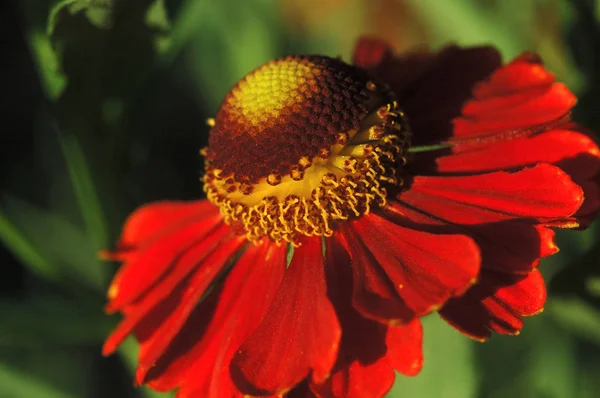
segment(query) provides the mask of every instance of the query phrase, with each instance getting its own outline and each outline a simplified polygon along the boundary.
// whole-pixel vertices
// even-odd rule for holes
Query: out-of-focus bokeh
[[[600,6],[594,0],[55,0],[13,0],[0,3],[0,42],[2,46],[0,81],[0,109],[2,113],[0,221],[0,398],[172,397],[132,386],[137,344],[129,339],[116,356],[104,358],[99,354],[102,341],[119,319],[103,314],[105,289],[117,265],[98,260],[97,251],[111,246],[126,215],[139,204],[160,199],[193,199],[203,196],[198,178],[203,165],[198,150],[207,143],[206,118],[213,116],[229,87],[253,68],[273,58],[295,53],[320,53],[349,59],[355,39],[364,33],[386,37],[399,51],[415,48],[438,48],[445,43],[492,44],[499,48],[507,60],[526,50],[541,53],[548,67],[581,98],[574,118],[600,132]],[[548,281],[550,294],[545,313],[528,319],[519,337],[494,336],[487,344],[472,342],[432,315],[425,319],[425,367],[416,378],[399,377],[389,397],[592,398],[600,396],[600,237],[597,225],[586,232],[559,233],[560,253],[541,264]]]

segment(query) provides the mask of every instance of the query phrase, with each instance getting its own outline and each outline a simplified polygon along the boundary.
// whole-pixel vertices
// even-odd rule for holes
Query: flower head
[[[346,64],[339,60],[321,56],[287,57],[270,62],[252,72],[233,88],[222,105],[215,120],[206,154],[206,173],[204,181],[208,199],[220,208],[228,224],[238,224],[251,242],[266,236],[275,242],[286,241],[296,244],[300,236],[332,236],[337,221],[360,217],[375,207],[385,206],[389,192],[398,190],[403,184],[402,169],[407,159],[406,151],[409,144],[409,131],[393,94],[387,86],[374,82],[364,70]]]
[[[126,317],[108,339],[103,352],[109,354],[132,332],[141,343],[137,381],[159,390],[178,389],[178,398],[240,396],[382,397],[394,383],[394,369],[406,375],[417,375],[422,365],[420,316],[436,311],[458,330],[477,340],[486,340],[492,333],[517,334],[523,326],[522,317],[540,312],[545,300],[544,282],[537,269],[540,258],[557,252],[552,227],[585,228],[599,210],[600,152],[590,133],[569,120],[576,99],[564,85],[557,83],[535,55],[525,54],[503,66],[495,49],[448,47],[437,53],[421,52],[397,56],[380,40],[365,38],[358,42],[353,65],[323,56],[295,56],[269,62],[246,76],[229,92],[212,124],[202,180],[208,200],[187,203],[162,202],[141,207],[128,218],[116,250],[106,255],[124,262],[109,290],[108,311],[120,311]]]

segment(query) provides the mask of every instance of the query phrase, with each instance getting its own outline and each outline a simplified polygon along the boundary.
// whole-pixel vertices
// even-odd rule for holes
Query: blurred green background
[[[0,78],[0,110],[2,117],[0,215],[0,398],[166,397],[144,388],[132,388],[137,345],[130,339],[113,358],[100,357],[101,342],[119,319],[103,315],[104,291],[117,265],[97,260],[98,249],[111,247],[127,214],[138,205],[157,199],[194,199],[203,195],[199,180],[202,164],[198,151],[207,141],[206,118],[213,116],[225,94],[238,79],[265,61],[293,53],[320,53],[349,59],[354,41],[363,33],[385,36],[399,51],[416,47],[439,48],[444,42],[497,45],[507,60],[524,50],[539,51],[552,71],[581,97],[574,118],[600,132],[600,2],[580,0],[194,0],[14,0],[0,4],[0,41],[3,45]],[[426,366],[417,378],[399,377],[389,397],[534,397],[547,398],[600,397],[600,240],[597,226],[583,233],[569,231],[558,233],[561,252],[541,265],[549,283],[550,296],[544,314],[528,319],[519,337],[495,336],[486,344],[472,342],[432,315],[424,320]]]

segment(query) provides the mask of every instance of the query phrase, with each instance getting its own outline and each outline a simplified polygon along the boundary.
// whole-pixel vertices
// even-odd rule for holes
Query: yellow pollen
[[[267,122],[273,118],[279,116],[280,112],[297,101],[297,97],[302,95],[299,88],[311,87],[315,85],[313,75],[320,70],[313,69],[311,64],[295,60],[291,60],[285,63],[267,63],[241,81],[227,100],[237,114],[242,116],[248,124],[257,126]]]

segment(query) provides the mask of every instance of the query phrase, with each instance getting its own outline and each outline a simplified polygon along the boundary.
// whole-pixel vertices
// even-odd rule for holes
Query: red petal
[[[440,172],[457,173],[465,173],[474,172],[479,173],[499,170],[520,168],[534,165],[541,162],[555,164],[572,176],[577,176],[577,180],[581,181],[597,174],[600,170],[600,152],[594,142],[588,137],[578,132],[567,130],[554,130],[531,137],[498,142],[493,145],[482,146],[472,146],[450,156],[441,157],[437,161]]]
[[[119,246],[129,247],[143,245],[160,237],[182,229],[189,224],[196,223],[204,219],[218,214],[218,208],[207,200],[201,200],[193,202],[163,201],[142,206],[135,210],[128,218],[124,224],[123,231],[119,242]]]
[[[343,231],[338,238],[343,239],[352,259],[353,279],[353,293],[352,302],[354,306],[363,316],[385,324],[395,324],[407,322],[415,316],[414,312],[408,308],[397,292],[389,278],[353,231],[349,228]],[[339,255],[341,261],[343,253]]]
[[[297,248],[272,305],[257,329],[244,343],[234,358],[232,364],[234,373],[250,384],[242,387],[243,381],[236,382],[242,391],[253,394],[280,394],[286,392],[306,377],[312,369],[312,378],[316,383],[324,380],[329,374],[336,359],[341,332],[333,307],[327,297],[321,242],[321,238],[303,238],[301,247]]]
[[[337,362],[331,377],[322,384],[311,383],[311,388],[319,397],[341,397],[345,398],[382,397],[391,387],[395,376],[392,368],[386,356],[385,338],[387,327],[377,322],[362,317],[352,305],[353,285],[352,271],[346,252],[335,239],[326,239],[326,272],[329,297],[335,308],[342,327],[342,339]]]
[[[536,54],[528,53],[524,53],[496,71],[487,82],[480,83],[474,90],[474,97],[482,99],[510,94],[516,92],[522,92],[526,89],[532,89],[550,86],[554,81],[554,76],[544,69],[539,58]]]
[[[544,280],[540,272],[534,270],[525,277],[521,279],[516,283],[509,286],[501,287],[496,291],[494,295],[497,301],[509,308],[516,314],[523,316],[529,316],[537,314],[541,311],[546,300],[546,292]]]
[[[463,293],[473,282],[478,274],[480,261],[478,248],[470,238],[462,235],[436,234],[401,227],[372,213],[352,223],[352,227],[394,284],[398,294],[415,313],[420,316],[435,310],[451,297]]]
[[[408,376],[414,376],[418,374],[422,368],[423,362],[422,342],[423,338],[423,331],[421,323],[418,319],[415,319],[408,324],[388,328],[386,342],[388,350],[387,354],[392,367],[401,373]]]
[[[485,305],[486,310],[490,313],[490,317],[486,325],[491,331],[501,334],[510,335],[517,335],[523,327],[523,323],[522,319],[509,309],[503,306],[492,298],[486,300]]]
[[[284,247],[279,247],[265,240],[261,246],[250,246],[240,258],[227,278],[221,292],[217,294],[218,304],[208,328],[204,334],[199,333],[198,323],[188,321],[180,333],[154,367],[149,370],[147,376],[138,373],[138,377],[143,378],[155,389],[168,390],[182,385],[177,397],[203,397],[242,396],[230,379],[229,364],[235,352],[246,338],[252,333],[263,317],[275,294],[285,270],[285,254]]]
[[[570,216],[577,211],[583,200],[583,193],[580,187],[573,183],[568,175],[558,168],[547,164],[538,164],[537,166],[512,173],[504,172],[497,172],[480,175],[468,176],[434,177],[415,177],[409,190],[399,194],[400,201],[448,222],[460,224],[477,224],[515,219],[537,220],[543,222]]]
[[[528,273],[539,265],[539,259],[557,249],[553,241],[554,234],[549,228],[537,227],[528,222],[516,221],[508,221],[504,222],[468,226],[465,228],[476,242],[480,248],[482,259],[481,269],[484,269],[510,273]]]
[[[395,374],[386,356],[370,363],[363,363],[356,361],[336,372],[322,385],[311,384],[311,388],[318,397],[337,398],[382,398],[391,388],[395,378]]]
[[[526,131],[536,129],[538,125],[548,126],[557,121],[563,121],[575,104],[576,98],[564,85],[556,83],[548,90],[538,95],[529,94],[530,99],[526,94],[515,95],[515,97],[498,100],[493,103],[482,105],[480,110],[469,102],[463,110],[463,116],[454,120],[454,136],[458,140],[475,137],[486,137],[498,133],[506,134],[510,132],[516,133],[522,130]],[[485,107],[491,107],[496,104],[493,112],[485,109]],[[520,104],[514,104],[516,100],[524,100]]]
[[[576,98],[564,85],[554,82],[554,77],[539,64],[539,59],[529,54],[525,54],[494,72],[488,81],[479,83],[474,90],[472,99],[464,105],[462,112],[463,116],[454,121],[454,136],[459,139],[486,136],[499,131],[529,129],[561,119],[568,114],[576,102]]]
[[[480,249],[482,261],[481,268],[512,273],[526,273],[538,266],[540,258],[556,253],[558,249],[554,242],[554,232],[549,228],[542,225],[536,225],[532,222],[520,220],[497,222],[487,222],[483,219],[481,224],[463,225],[458,228],[475,240]],[[431,225],[443,232],[447,227],[448,222],[408,206],[400,202],[391,201],[385,210],[389,217],[402,219],[425,225]]]
[[[164,352],[170,343],[180,330],[192,311],[200,300],[216,276],[220,273],[242,243],[237,240],[228,245],[223,245],[218,249],[203,263],[199,266],[190,278],[180,304],[163,322],[164,323],[141,348],[138,360],[141,368],[147,368],[155,364],[158,359]],[[145,375],[142,371],[141,378]]]
[[[555,243],[554,240],[556,234],[552,229],[542,226],[537,225],[536,228],[538,231],[540,238],[541,245],[540,246],[540,255],[539,257],[543,258],[558,253],[559,249]]]
[[[520,317],[533,315],[538,313],[542,310],[546,297],[545,285],[542,276],[536,269],[526,275],[509,275],[490,272],[482,272],[479,283],[470,290],[464,296],[450,300],[440,313],[448,322],[464,333],[479,340],[484,340],[490,336],[490,330],[503,334],[515,334],[519,332],[523,325]]]
[[[182,282],[185,286],[186,291],[181,301],[182,304],[175,307],[173,312],[169,314],[172,323],[162,326],[169,335],[174,335],[185,320],[190,311],[200,298],[205,290],[239,247],[244,243],[244,239],[240,237],[227,241],[223,240],[230,232],[228,227],[223,224],[219,231],[205,239],[202,243],[186,252],[181,258],[176,259],[173,271],[166,276],[149,292],[139,301],[130,305],[125,309],[126,317],[111,334],[105,343],[103,349],[103,354],[107,355],[113,352],[122,341],[133,329],[177,288]],[[193,275],[186,280],[189,274]]]
[[[194,247],[202,247],[207,250],[206,246],[213,240],[213,236],[222,236],[226,231],[220,216],[216,216],[197,222],[191,223],[179,230],[173,231],[168,235],[162,237],[147,247],[136,252],[119,270],[113,280],[108,291],[108,295],[110,300],[106,308],[109,313],[119,310],[138,299],[158,282],[174,265],[174,261],[188,251],[192,251]],[[220,225],[221,233],[216,232]]]
[[[358,39],[355,48],[352,60],[352,63],[357,66],[364,69],[369,69],[377,67],[385,58],[392,56],[392,50],[388,43],[378,38],[374,37],[363,36]]]
[[[190,354],[189,349],[200,342],[207,330],[213,316],[221,294],[221,288],[216,288],[196,306],[169,346],[154,364],[140,364],[136,370],[136,385],[147,384],[152,388],[158,391],[169,391],[181,385],[184,380],[185,373],[195,357]],[[135,329],[135,334],[141,346],[140,356],[150,351],[156,335],[166,317],[175,310],[180,303],[184,289],[179,289],[178,299],[175,304],[163,317],[155,312],[145,318]],[[171,296],[165,301],[171,301]]]
[[[490,329],[485,324],[489,322],[490,314],[483,305],[474,305],[466,306],[459,302],[455,299],[448,302],[439,312],[443,319],[447,321],[452,326],[459,331],[477,341],[486,341],[491,335]]]

